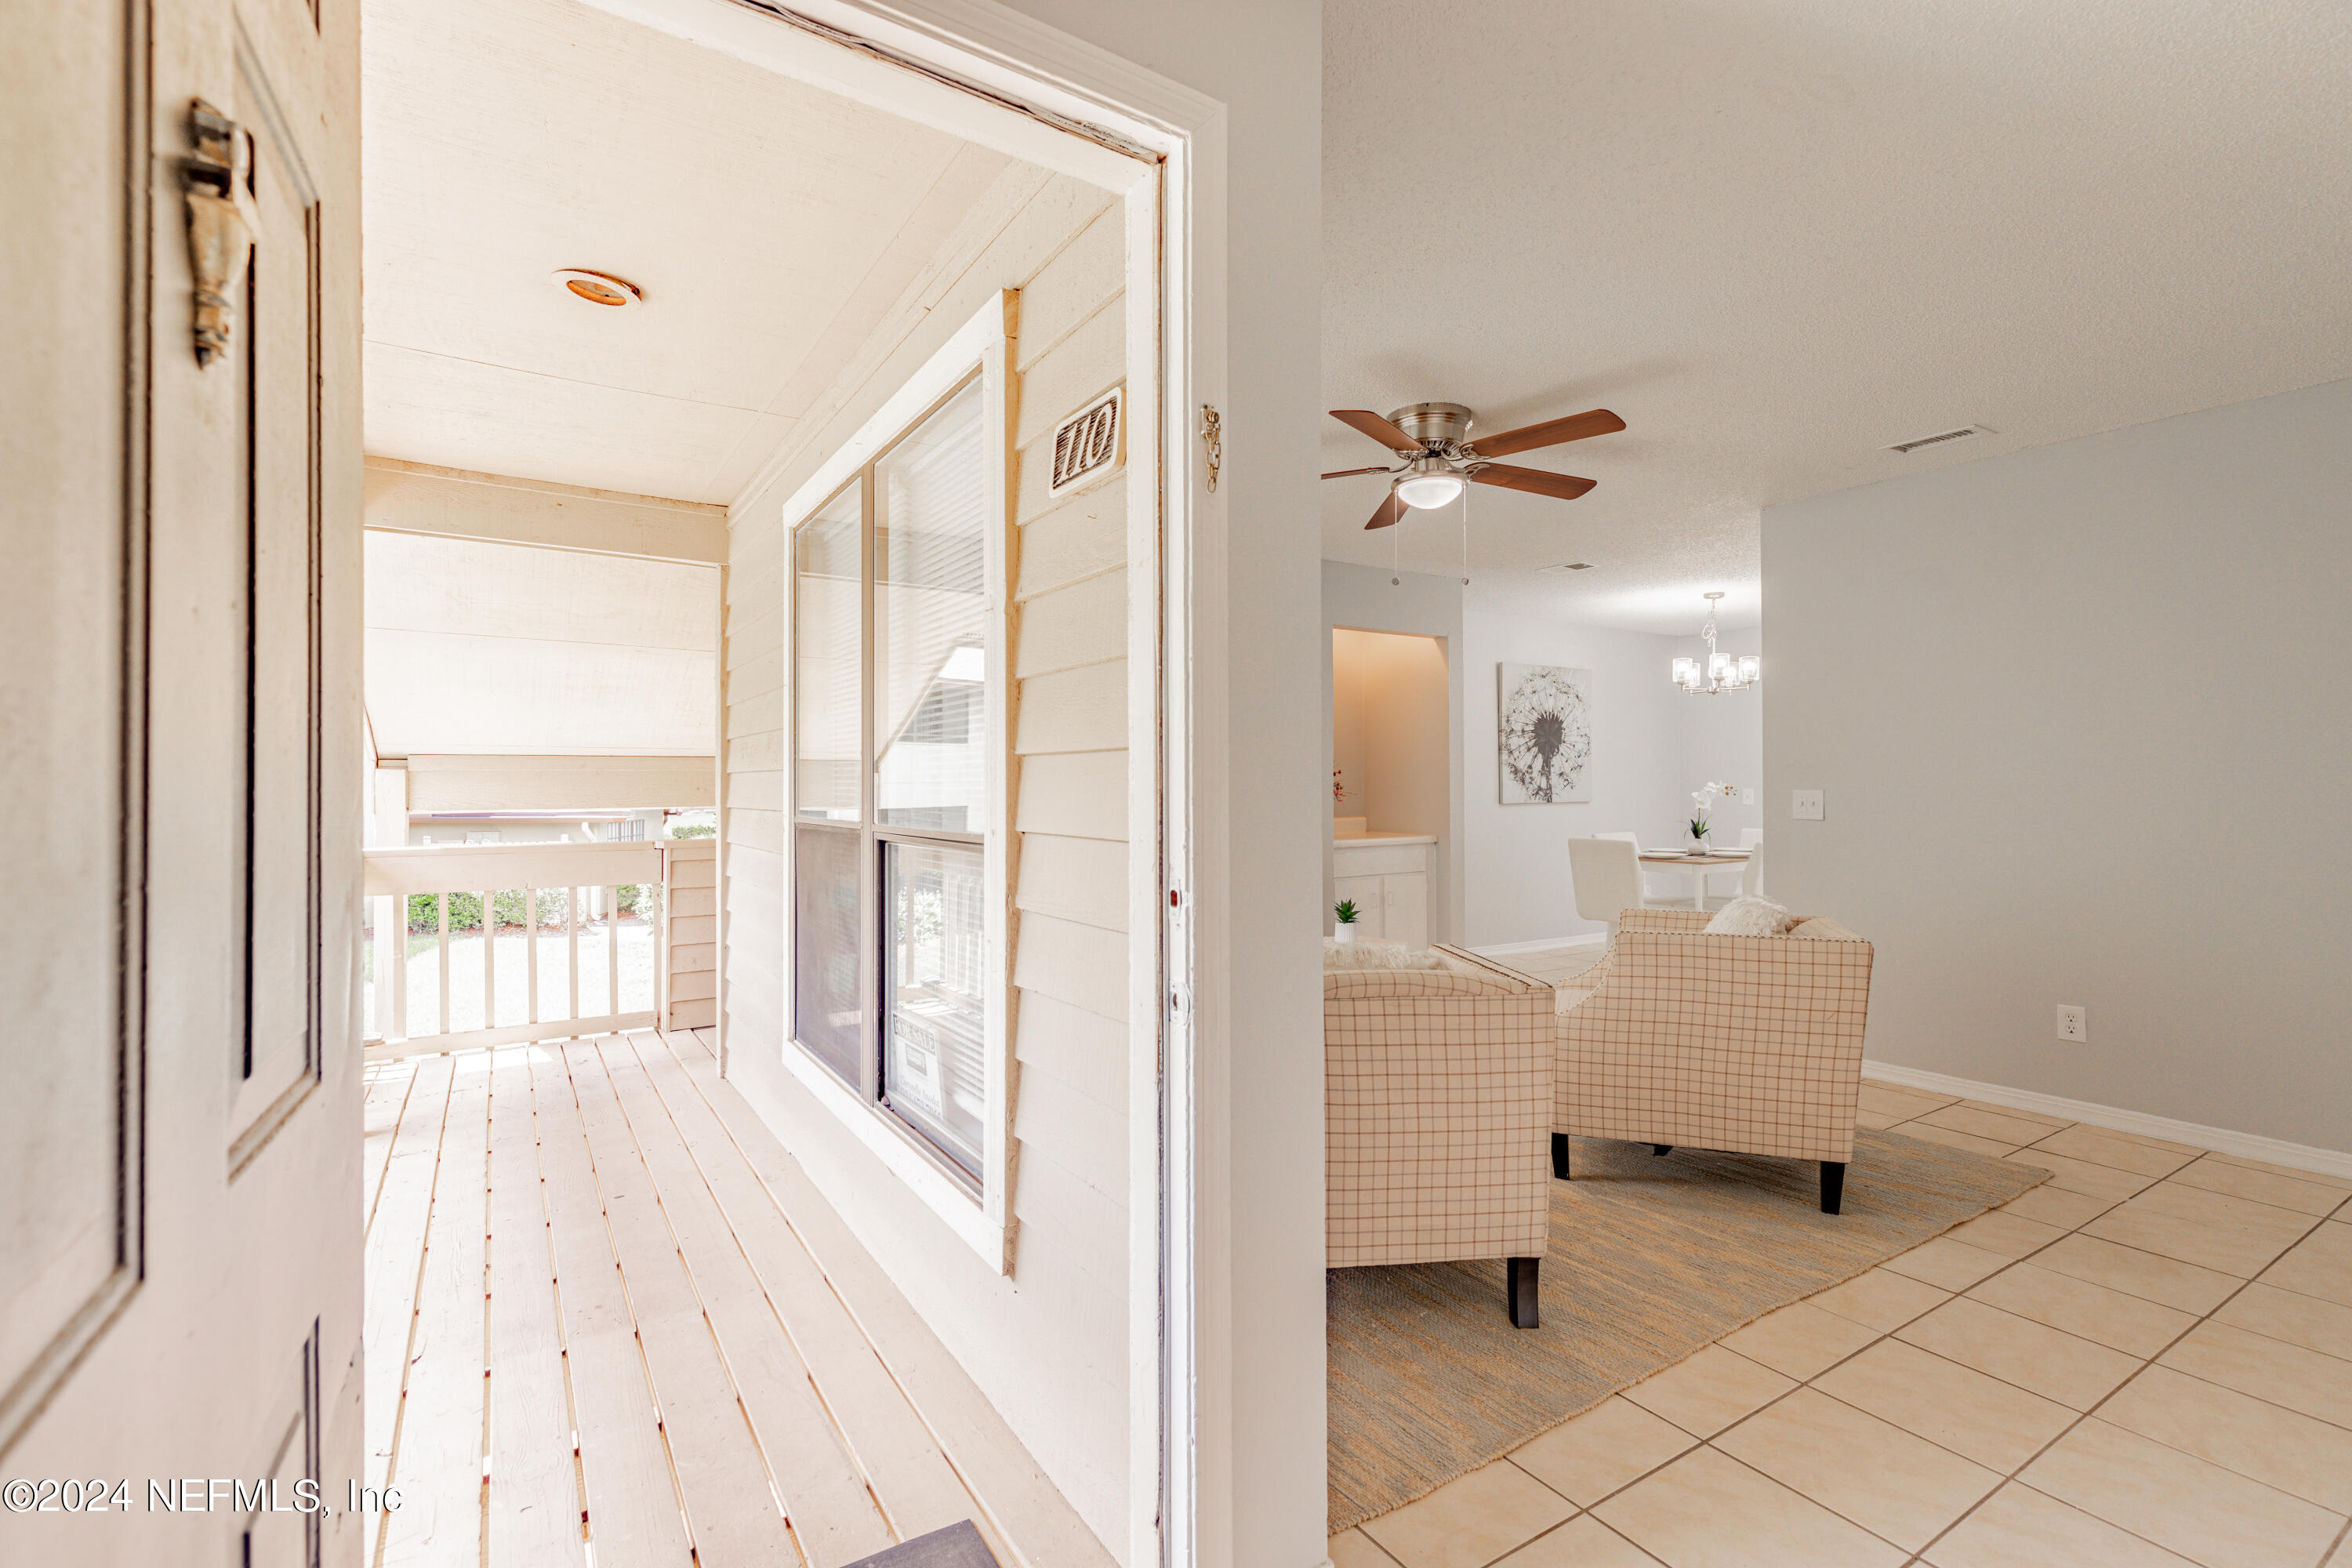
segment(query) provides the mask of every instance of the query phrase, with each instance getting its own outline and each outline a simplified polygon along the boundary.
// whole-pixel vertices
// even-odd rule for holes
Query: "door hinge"
[[[1206,468],[1206,489],[1212,494],[1217,490],[1222,461],[1221,416],[1213,405],[1202,404],[1200,437],[1203,441]]]
[[[236,331],[236,297],[242,285],[260,226],[252,191],[253,142],[250,132],[201,98],[192,101],[187,129],[194,150],[181,161],[194,279],[194,346],[200,367],[226,354]]]

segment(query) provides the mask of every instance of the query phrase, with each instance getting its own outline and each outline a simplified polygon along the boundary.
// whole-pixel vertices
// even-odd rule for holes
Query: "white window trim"
[[[788,745],[785,765],[783,1062],[798,1081],[1000,1274],[1010,1273],[1015,1223],[1011,1194],[1013,1120],[1012,892],[1013,887],[1012,634],[1007,570],[1012,545],[1011,462],[1017,400],[1011,384],[1018,293],[1004,289],[991,299],[796,489],[784,507],[786,565],[785,685],[788,723],[796,679],[791,581],[793,534],[845,483],[979,367],[986,431],[983,475],[989,510],[984,592],[991,626],[985,703],[990,814],[982,827],[988,921],[983,952],[990,988],[984,1021],[984,1147],[979,1192],[881,1104],[869,1102],[792,1037],[793,825],[797,822],[797,760]]]

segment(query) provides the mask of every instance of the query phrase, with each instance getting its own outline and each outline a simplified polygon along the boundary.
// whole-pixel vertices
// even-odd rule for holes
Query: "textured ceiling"
[[[570,0],[365,0],[362,56],[367,451],[381,457],[677,499],[725,502],[816,399],[1012,160]],[[578,301],[550,279],[559,267],[610,271],[643,288],[644,306],[619,311]]]
[[[1471,560],[1482,583],[1529,608],[1629,629],[1689,633],[1702,617],[1701,589],[1727,588],[1726,625],[1754,620],[1760,507],[2352,375],[2352,5],[2268,0],[1507,0],[1446,6],[1355,0],[1326,7],[1324,384],[1328,405],[1388,409],[1420,399],[1469,403],[1488,430],[1604,405],[1627,418],[1629,431],[1512,459],[1597,479],[1600,488],[1574,503],[1475,488]],[[1391,541],[1360,531],[1383,482],[1373,477],[1324,482],[1325,554],[1385,565]],[[1407,568],[1448,570],[1459,546],[1452,511],[1414,514],[1401,540]],[[1974,421],[1999,433],[1905,458],[1879,447]],[[1377,446],[1330,422],[1322,451],[1327,469],[1380,461]],[[1593,572],[1537,576],[1528,567],[1591,560]]]

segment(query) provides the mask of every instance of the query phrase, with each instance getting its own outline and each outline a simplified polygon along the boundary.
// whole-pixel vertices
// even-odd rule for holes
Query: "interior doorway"
[[[1447,642],[1439,637],[1336,627],[1331,634],[1333,907],[1349,906],[1362,936],[1418,947],[1454,935],[1458,914],[1445,896],[1447,859],[1452,850],[1454,715]]]
[[[1332,631],[1335,825],[1353,823],[1357,831],[1444,835],[1450,809],[1448,650],[1443,637],[1340,628]]]

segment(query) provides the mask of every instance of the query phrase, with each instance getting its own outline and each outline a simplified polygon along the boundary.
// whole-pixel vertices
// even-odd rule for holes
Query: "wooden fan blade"
[[[1325,479],[1372,473],[1387,473],[1395,471],[1385,466],[1373,466],[1345,470],[1341,470],[1323,473],[1320,477]]]
[[[1332,416],[1385,447],[1400,452],[1418,455],[1425,450],[1421,443],[1386,418],[1368,410],[1329,410]]]
[[[1480,457],[1497,457],[1621,431],[1627,427],[1622,418],[1606,409],[1594,410],[1489,436],[1476,436],[1465,445]]]
[[[1596,480],[1508,465],[1488,463],[1474,469],[1470,476],[1474,481],[1565,500],[1576,500],[1595,487]]]
[[[1405,504],[1392,492],[1383,502],[1365,525],[1366,531],[1392,526],[1398,523],[1406,510]]]

